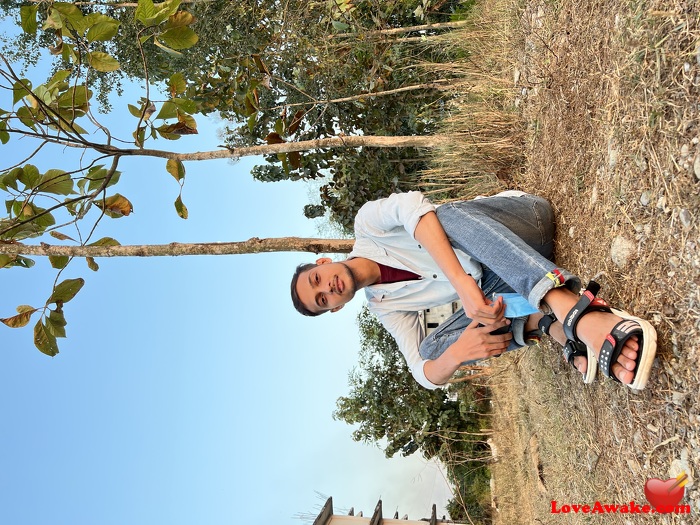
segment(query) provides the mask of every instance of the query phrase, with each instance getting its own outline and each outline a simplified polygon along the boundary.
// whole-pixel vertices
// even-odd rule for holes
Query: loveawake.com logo
[[[684,485],[689,481],[686,473],[682,473],[678,477],[665,480],[655,478],[647,480],[644,489],[648,504],[638,504],[633,501],[623,504],[604,504],[598,501],[592,504],[560,504],[556,501],[551,501],[551,514],[610,514],[614,513],[627,514],[642,514],[661,513],[690,514],[691,506],[679,504],[685,493]]]

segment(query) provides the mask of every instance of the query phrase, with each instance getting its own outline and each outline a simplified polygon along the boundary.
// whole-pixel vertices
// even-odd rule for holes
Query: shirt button
[[[422,249],[421,245],[419,243],[418,248],[421,249]]]
[[[433,274],[433,278],[437,278],[438,277],[437,274]]]

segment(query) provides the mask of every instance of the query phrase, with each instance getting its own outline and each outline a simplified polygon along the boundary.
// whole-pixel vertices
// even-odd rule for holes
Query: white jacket
[[[365,290],[370,309],[395,339],[415,379],[423,386],[430,389],[439,387],[426,378],[423,368],[426,361],[419,354],[419,346],[425,336],[424,329],[419,317],[419,312],[436,306],[446,304],[459,299],[454,288],[427,251],[419,245],[414,236],[415,229],[421,217],[436,208],[419,192],[394,194],[387,198],[369,202],[360,209],[355,221],[355,246],[348,258],[362,257],[387,266],[410,271],[423,277],[419,280],[367,286]],[[460,250],[455,249],[455,253],[466,272],[479,282],[482,276],[481,265]]]

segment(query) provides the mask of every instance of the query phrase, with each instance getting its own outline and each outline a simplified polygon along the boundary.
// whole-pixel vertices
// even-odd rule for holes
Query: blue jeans
[[[578,278],[553,264],[554,228],[554,215],[550,204],[543,198],[527,194],[520,196],[506,196],[450,203],[438,207],[437,215],[453,246],[468,254],[482,265],[483,275],[480,286],[488,299],[492,294],[515,292],[526,298],[531,305],[547,314],[549,310],[542,300],[548,291],[559,286],[565,286],[575,292],[580,290],[581,284]],[[419,352],[424,359],[435,359],[457,340],[471,320],[461,308],[422,341]],[[519,348],[525,345],[523,330],[526,317],[512,319],[509,327],[513,334],[508,350]]]

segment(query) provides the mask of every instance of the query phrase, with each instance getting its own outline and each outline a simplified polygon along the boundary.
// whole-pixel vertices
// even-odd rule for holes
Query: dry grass
[[[700,268],[700,5],[697,1],[659,0],[624,2],[617,0],[575,2],[523,2],[507,7],[519,20],[507,36],[511,72],[500,69],[500,78],[517,80],[510,94],[522,113],[525,163],[508,185],[548,197],[557,211],[557,261],[586,280],[600,274],[603,298],[652,321],[659,333],[658,357],[648,388],[639,394],[602,378],[588,388],[561,358],[559,349],[546,345],[494,361],[493,387],[497,446],[501,460],[493,466],[498,504],[497,523],[697,523],[700,512],[698,481],[687,487],[685,502],[692,505],[692,516],[662,515],[552,515],[549,502],[576,503],[644,501],[643,485],[649,477],[673,477],[682,466],[697,481],[700,460],[699,358]],[[629,259],[613,262],[610,246],[617,237],[625,237],[634,249]],[[445,162],[460,163],[458,154]]]
[[[419,184],[422,190],[438,201],[490,193],[502,188],[504,184],[523,163],[523,121],[512,109],[512,82],[507,78],[512,70],[509,54],[508,25],[514,21],[504,10],[508,7],[505,2],[497,1],[484,8],[475,8],[470,21],[471,27],[443,34],[430,40],[428,45],[440,48],[449,56],[461,56],[456,60],[448,60],[442,63],[421,64],[427,69],[453,79],[450,90],[453,97],[446,107],[447,117],[441,122],[442,132],[452,135],[452,141],[432,150],[432,167],[422,173]]]

